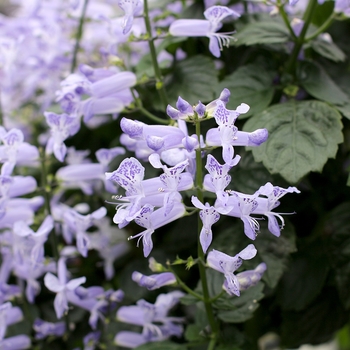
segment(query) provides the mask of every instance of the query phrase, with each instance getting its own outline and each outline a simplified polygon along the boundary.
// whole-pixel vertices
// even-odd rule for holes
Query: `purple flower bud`
[[[206,110],[205,105],[199,101],[200,102],[196,105],[194,109],[195,111],[199,117],[199,118],[203,118],[205,114]]]
[[[193,115],[193,108],[187,101],[183,99],[179,96],[177,101],[176,106],[180,112],[184,114]]]

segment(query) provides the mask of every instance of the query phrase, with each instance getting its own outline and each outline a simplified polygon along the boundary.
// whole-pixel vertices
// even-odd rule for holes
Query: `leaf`
[[[258,283],[256,286],[252,287],[245,291],[242,291],[240,297],[230,297],[220,298],[214,302],[213,306],[219,309],[218,318],[225,322],[232,323],[241,323],[246,321],[252,317],[254,312],[259,306],[258,301],[262,299],[265,295],[262,293],[263,287],[264,287],[262,283]]]
[[[206,338],[200,334],[202,332],[202,328],[195,324],[191,324],[187,326],[187,327],[184,335],[186,340],[191,341],[202,341]]]
[[[201,55],[197,55],[179,62],[175,65],[173,73],[166,83],[166,88],[168,93],[169,103],[174,106],[179,96],[180,96],[186,100],[191,104],[195,104],[199,101],[206,102],[213,100],[215,98],[215,94],[217,90],[217,81],[218,83],[217,72],[218,72],[215,68],[214,62],[209,58]]]
[[[345,53],[335,44],[331,41],[327,41],[323,39],[318,39],[311,41],[310,46],[312,49],[322,56],[336,62],[341,62],[345,61],[346,57]]]
[[[265,226],[261,227],[259,235],[254,243],[261,259],[267,265],[267,269],[264,274],[263,280],[270,288],[274,288],[279,281],[287,267],[287,263],[289,259],[290,254],[296,251],[295,236],[294,229],[291,223],[286,220],[286,224],[279,238],[271,234]]]
[[[238,166],[231,168],[230,174],[232,177],[232,189],[243,193],[252,194],[263,184],[268,182],[272,182],[272,176],[266,169],[262,163],[255,162],[252,153],[247,151],[243,148],[239,148],[239,150],[235,152],[241,156],[241,159]]]
[[[250,23],[242,28],[235,36],[236,41],[235,44],[237,46],[244,45],[267,44],[284,43],[290,40],[289,33],[287,29],[283,23],[277,21],[273,21],[266,21],[256,22]]]
[[[175,343],[168,341],[164,341],[166,342],[152,342],[145,344],[142,345],[134,349],[137,350],[185,350],[188,348],[184,345]]]
[[[304,310],[298,312],[294,311],[290,311],[282,313],[282,344],[289,348],[297,348],[303,344],[320,344],[328,341],[334,337],[334,332],[343,326],[348,320],[349,316],[348,312],[343,309],[340,302],[335,288],[327,288]]]
[[[289,268],[285,274],[284,274],[279,287],[279,300],[284,310],[294,310],[299,311],[303,309],[320,294],[325,282],[329,269],[328,262],[325,258],[323,251],[324,247],[319,241],[316,241],[304,248],[304,250],[294,255]]]
[[[266,128],[269,132],[269,137],[267,141],[260,146],[252,149],[253,154],[256,161],[262,161],[265,166],[272,174],[279,173],[290,183],[296,183],[304,176],[311,171],[321,171],[328,158],[334,158],[338,149],[337,145],[343,141],[341,116],[334,108],[320,101],[302,101],[300,102],[292,101],[287,103],[272,106],[259,115],[251,118],[247,121],[244,127],[244,131],[252,131],[259,128]]]
[[[315,63],[304,61],[299,65],[297,74],[301,85],[308,93],[314,97],[323,101],[332,103],[338,105],[342,105],[346,103],[349,98],[344,92],[328,75],[321,67]]]
[[[339,294],[344,306],[348,309],[350,309],[350,296],[349,292],[350,280],[350,223],[349,219],[350,207],[350,202],[344,202],[333,210],[331,212],[327,218],[324,229],[329,239],[326,245],[330,256],[330,262],[335,271],[335,278],[336,284]]]
[[[270,103],[273,97],[274,92],[273,79],[274,75],[273,72],[267,70],[262,66],[258,64],[250,64],[245,66],[240,67],[233,73],[220,82],[217,91],[217,95],[225,88],[229,89],[231,93],[230,100],[226,107],[230,109],[235,109],[242,103],[248,104],[251,108],[248,113],[242,114],[239,118],[241,119],[257,113],[265,109]]]

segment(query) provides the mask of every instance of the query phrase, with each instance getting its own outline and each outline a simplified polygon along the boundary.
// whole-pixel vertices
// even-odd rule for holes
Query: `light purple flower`
[[[241,272],[236,275],[239,285],[240,291],[242,291],[256,285],[261,279],[263,275],[267,268],[266,264],[265,263],[261,263],[253,270],[249,270]]]
[[[233,274],[242,264],[244,260],[249,260],[256,256],[257,251],[252,243],[244,249],[239,253],[233,257],[219,251],[215,250],[209,252],[207,259],[208,266],[224,274],[225,280],[223,287],[229,295],[233,295],[240,296],[240,288],[238,278]]]
[[[224,165],[221,165],[210,153],[207,157],[207,162],[205,168],[208,170],[209,174],[205,175],[203,183],[203,188],[208,191],[215,192],[218,200],[224,205],[226,204],[228,199],[228,194],[224,191],[231,181],[231,177],[228,173],[233,166],[237,165],[241,157],[237,155],[231,162],[230,164],[225,163]]]
[[[59,337],[63,336],[66,330],[66,327],[64,322],[59,322],[55,323],[47,322],[39,318],[36,318],[33,324],[33,328],[36,333],[35,338],[38,339],[42,339],[48,336],[53,335]]]
[[[22,131],[18,129],[13,128],[7,132],[4,128],[0,126],[0,138],[3,144],[0,147],[0,159],[2,163],[4,163],[1,169],[1,175],[11,175],[13,170],[16,165],[21,165],[36,166],[39,158],[39,153],[37,148],[24,141],[24,137]]]
[[[220,52],[223,48],[223,46],[229,46],[230,41],[232,33],[216,33],[222,26],[221,21],[225,18],[229,16],[239,17],[240,15],[234,11],[224,6],[212,6],[205,11],[204,14],[206,20],[194,19],[183,19],[175,20],[171,25],[169,29],[169,33],[174,36],[182,36],[197,37],[206,36],[210,39],[209,48],[210,52],[216,57],[220,57]]]
[[[258,206],[254,209],[254,213],[258,214],[262,214],[268,217],[268,228],[271,233],[279,238],[281,229],[283,229],[284,225],[284,220],[281,213],[272,212],[272,210],[280,205],[279,199],[288,193],[301,193],[296,187],[289,187],[285,189],[278,186],[274,186],[269,182],[265,185],[260,187],[260,189],[256,192],[268,198],[262,198],[260,197],[256,199],[258,204]],[[278,223],[277,218],[279,218],[281,222],[281,227]]]
[[[80,118],[74,115],[62,114],[57,114],[50,112],[44,112],[45,118],[46,116],[46,121],[49,126],[51,130],[51,136],[47,143],[46,150],[46,154],[50,154],[54,153],[55,157],[60,161],[63,162],[66,155],[67,149],[64,142],[68,137],[73,135],[77,133],[80,128]]]
[[[181,203],[175,203],[171,211],[165,215],[165,208],[163,207],[159,209],[154,211],[154,207],[151,205],[144,205],[136,216],[135,221],[137,224],[147,229],[146,230],[133,236],[129,236],[129,240],[131,239],[138,238],[137,247],[141,238],[143,243],[143,253],[146,258],[150,253],[153,248],[152,235],[156,229],[161,227],[183,216],[186,212],[184,205]]]
[[[67,270],[64,258],[60,258],[58,262],[58,277],[57,277],[51,273],[47,273],[44,278],[44,284],[48,289],[56,294],[54,302],[54,306],[57,318],[59,319],[69,310],[68,306],[67,291],[74,291],[77,287],[86,282],[86,277],[82,277],[71,280],[67,282]]]
[[[194,206],[200,209],[202,209],[199,214],[203,225],[200,234],[200,242],[204,253],[206,253],[208,248],[212,241],[212,228],[211,230],[212,225],[216,223],[220,219],[220,215],[213,206],[210,206],[208,202],[204,205],[199,201],[197,197],[192,196],[191,200]]]
[[[166,272],[157,274],[155,274],[148,276],[144,275],[137,271],[135,271],[132,275],[132,280],[138,284],[139,286],[147,288],[149,290],[153,290],[158,289],[164,286],[169,285],[176,283],[176,278],[174,274],[170,272]]]
[[[257,219],[253,218],[251,215],[258,206],[257,198],[258,196],[258,192],[253,195],[249,195],[233,191],[229,191],[230,196],[225,204],[219,201],[215,202],[215,207],[218,212],[222,214],[239,218],[243,221],[244,225],[244,232],[249,239],[255,240],[260,227]]]
[[[123,34],[128,34],[131,29],[133,22],[134,16],[143,9],[143,4],[141,0],[118,0],[118,4],[122,9],[125,13],[125,14],[122,26],[123,28]]]
[[[115,342],[119,345],[126,347],[132,348],[148,342],[157,341],[161,341],[167,339],[171,336],[181,336],[183,331],[182,325],[177,324],[183,322],[183,318],[169,317],[167,315],[170,309],[177,304],[184,293],[176,291],[166,294],[160,294],[157,298],[155,303],[151,304],[144,300],[139,300],[136,306],[124,306],[119,309],[117,313],[117,319],[120,321],[143,327],[142,334],[127,331],[119,332],[115,338]]]

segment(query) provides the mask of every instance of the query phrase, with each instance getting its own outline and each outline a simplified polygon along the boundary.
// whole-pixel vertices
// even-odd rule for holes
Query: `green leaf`
[[[285,224],[285,228],[282,230],[280,238],[271,234],[265,226],[261,227],[260,233],[254,244],[262,261],[266,263],[267,269],[264,274],[263,279],[270,288],[274,288],[279,281],[287,267],[287,263],[289,259],[290,254],[296,251],[295,236],[294,227],[286,219]]]
[[[218,318],[225,322],[232,323],[241,323],[246,321],[252,317],[254,312],[259,306],[258,301],[262,299],[264,295],[262,291],[264,287],[262,283],[258,283],[256,286],[252,287],[245,291],[242,291],[240,297],[232,297],[226,296],[215,301],[213,306],[221,311],[218,312]]]
[[[240,119],[244,118],[257,113],[265,109],[270,103],[273,97],[274,92],[273,79],[274,73],[267,70],[262,66],[258,64],[251,64],[237,68],[235,72],[225,78],[219,84],[217,92],[217,96],[225,87],[229,89],[231,93],[230,100],[226,107],[230,109],[234,109],[242,103],[248,104],[251,108],[248,113],[240,115]]]
[[[179,62],[175,65],[173,73],[169,80],[167,78],[166,87],[168,93],[169,103],[174,106],[179,96],[180,96],[186,100],[191,104],[195,104],[199,101],[206,102],[213,100],[215,98],[215,94],[217,90],[217,81],[218,83],[217,72],[218,72],[215,68],[214,62],[209,58],[201,55],[197,55]]]
[[[299,65],[297,74],[301,85],[308,93],[314,97],[323,101],[332,103],[338,105],[342,105],[346,103],[349,99],[342,89],[335,83],[321,67],[315,63],[304,61],[299,64]]]
[[[318,39],[311,41],[310,46],[312,49],[322,56],[336,62],[341,62],[345,61],[346,57],[345,53],[335,44],[331,41],[327,41],[322,39]]]
[[[323,251],[324,247],[317,241],[304,248],[303,251],[294,255],[289,268],[282,278],[279,290],[279,300],[284,310],[294,310],[299,311],[305,308],[313,299],[319,295],[324,285],[329,269],[328,262],[325,258]]]
[[[286,346],[286,348],[298,348],[303,344],[320,344],[328,341],[334,337],[334,332],[343,326],[349,319],[349,312],[343,309],[336,291],[335,288],[325,288],[322,292],[307,308],[299,312],[293,311],[287,311],[282,313],[282,344]]]
[[[289,33],[287,29],[283,23],[278,21],[266,21],[256,22],[250,23],[242,28],[235,36],[236,41],[235,44],[237,46],[244,45],[267,44],[284,43],[290,40]]]
[[[266,169],[262,163],[255,162],[252,153],[247,151],[243,148],[239,148],[237,151],[235,148],[235,152],[241,156],[241,159],[238,166],[232,168],[230,172],[233,180],[232,183],[232,189],[243,193],[252,194],[263,184],[268,182],[272,182],[272,176]]]
[[[201,327],[195,324],[191,324],[187,326],[185,333],[185,339],[189,341],[201,341],[205,340],[205,337],[201,335],[202,329]]]
[[[266,128],[269,132],[269,139],[259,147],[251,148],[256,161],[262,161],[265,166],[272,174],[279,173],[290,183],[296,183],[304,176],[311,171],[321,171],[328,158],[334,158],[338,149],[337,145],[343,141],[341,115],[332,107],[322,102],[316,101],[292,101],[287,103],[272,106],[259,115],[251,118],[247,121],[244,127],[244,131],[251,131],[261,128]]]
[[[335,270],[335,279],[339,294],[344,306],[348,309],[350,309],[350,295],[349,291],[350,281],[350,223],[349,219],[350,207],[350,202],[345,202],[334,209],[329,215],[326,220],[325,227],[325,231],[328,237],[330,237],[327,243],[327,248],[330,255],[331,265]]]
[[[166,342],[151,342],[140,346],[134,349],[137,350],[185,350],[188,348],[184,345],[182,344],[178,344],[168,341],[164,341]]]

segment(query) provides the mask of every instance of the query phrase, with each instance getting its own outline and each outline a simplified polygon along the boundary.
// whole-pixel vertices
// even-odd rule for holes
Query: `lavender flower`
[[[66,327],[64,322],[59,322],[55,323],[47,322],[39,318],[36,318],[33,324],[33,328],[36,333],[35,338],[38,339],[42,339],[48,336],[53,335],[59,337],[63,336],[66,330]]]
[[[267,268],[266,264],[265,263],[261,263],[253,270],[249,270],[241,272],[236,275],[239,285],[240,291],[242,291],[256,285],[261,279],[263,275]]]
[[[131,29],[134,17],[143,7],[143,4],[141,0],[118,0],[118,5],[122,8],[125,13],[125,14],[122,26],[123,30],[123,34],[128,34]]]
[[[69,310],[68,306],[67,291],[74,291],[78,286],[86,282],[86,277],[77,278],[67,282],[67,270],[64,258],[60,258],[58,262],[58,278],[51,273],[47,273],[44,278],[44,283],[47,288],[51,291],[57,293],[54,302],[54,306],[57,318],[59,319]]]
[[[215,223],[220,219],[220,215],[213,206],[210,206],[208,202],[204,205],[199,201],[197,197],[192,196],[191,200],[194,206],[200,209],[202,209],[199,214],[203,224],[200,234],[200,243],[205,254],[212,241],[212,233],[211,226]]]
[[[141,208],[140,212],[136,215],[135,221],[137,224],[147,229],[146,230],[128,238],[131,239],[138,238],[137,246],[139,243],[140,239],[142,239],[143,245],[143,253],[146,258],[150,253],[153,248],[153,243],[151,237],[155,230],[183,216],[186,211],[184,205],[181,203],[175,203],[171,211],[166,214],[166,209],[163,207],[155,211],[153,206],[147,204]]]
[[[258,214],[262,214],[268,217],[268,228],[270,232],[274,235],[278,237],[280,236],[280,231],[284,226],[284,220],[280,213],[276,213],[271,211],[275,208],[280,204],[279,199],[288,193],[301,193],[296,187],[289,187],[285,189],[278,186],[274,186],[270,183],[268,183],[261,187],[257,192],[262,195],[268,198],[257,198],[258,205],[254,211],[254,213]],[[280,227],[277,221],[278,217],[282,223]]]
[[[51,136],[47,143],[46,150],[46,154],[54,153],[55,157],[60,161],[63,162],[66,155],[67,149],[63,141],[69,137],[77,133],[80,127],[80,118],[73,115],[61,114],[61,115],[50,112],[45,112],[46,121],[49,126],[51,130]]]
[[[160,294],[157,298],[155,304],[151,304],[144,300],[138,301],[136,306],[125,306],[120,308],[117,313],[117,319],[120,321],[144,327],[141,334],[135,332],[123,331],[118,333],[115,338],[116,343],[121,346],[132,348],[148,342],[157,341],[161,341],[167,339],[171,336],[181,336],[182,332],[182,326],[177,323],[183,322],[181,318],[172,317],[168,317],[167,314],[171,308],[177,304],[179,300],[185,294],[179,291],[175,291],[167,294]]]
[[[147,288],[149,290],[153,290],[158,289],[164,286],[176,283],[176,278],[174,274],[170,272],[166,272],[157,274],[155,274],[148,276],[144,275],[139,272],[135,271],[132,275],[132,280],[138,284],[139,286]]]
[[[239,17],[240,15],[234,11],[224,6],[212,6],[205,11],[204,14],[206,20],[186,19],[175,20],[171,25],[169,29],[169,33],[174,36],[184,36],[197,37],[206,36],[210,39],[209,48],[210,52],[216,57],[220,57],[220,52],[223,48],[223,46],[228,46],[231,38],[230,33],[215,33],[222,27],[221,21],[229,16]]]
[[[209,252],[207,259],[208,266],[224,274],[225,280],[223,287],[229,295],[233,295],[240,296],[240,287],[238,278],[233,274],[242,264],[244,260],[249,260],[256,256],[257,251],[252,243],[244,249],[239,253],[233,257],[219,251],[215,250]]]

